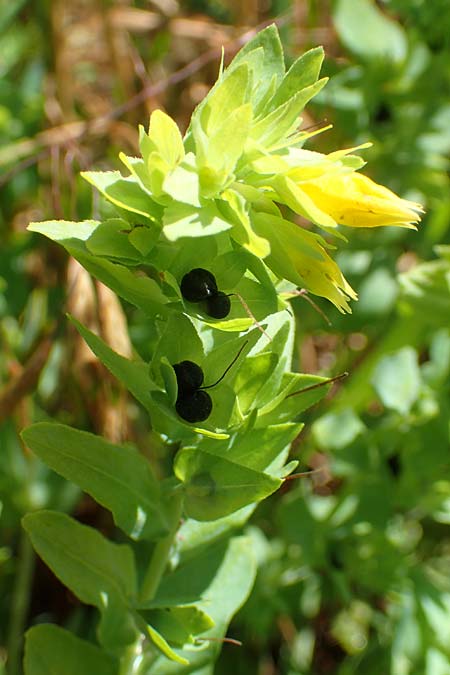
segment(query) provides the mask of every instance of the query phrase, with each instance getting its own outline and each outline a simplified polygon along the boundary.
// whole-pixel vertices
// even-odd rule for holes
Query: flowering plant
[[[112,513],[116,524],[128,538],[127,544],[117,544],[62,514],[38,511],[23,520],[38,553],[81,600],[100,611],[97,648],[52,626],[29,631],[27,653],[49,653],[48,644],[59,644],[59,654],[81,653],[88,672],[116,673],[172,673],[210,668],[232,615],[245,600],[253,581],[255,568],[250,537],[232,537],[233,529],[245,522],[258,502],[275,491],[297,465],[287,461],[291,442],[303,427],[297,416],[325,395],[329,379],[291,372],[295,328],[286,299],[299,286],[328,299],[341,311],[349,311],[349,300],[357,297],[331,255],[330,237],[341,232],[337,226],[413,225],[419,221],[420,207],[397,196],[358,172],[364,163],[351,148],[325,155],[302,148],[316,132],[298,131],[300,111],[327,81],[319,78],[323,49],[314,49],[301,56],[286,73],[281,43],[275,26],[268,27],[246,45],[226,69],[221,65],[218,81],[195,111],[184,138],[172,118],[158,110],[152,114],[148,131],[140,129],[140,157],[120,156],[128,173],[87,171],[83,175],[105,198],[103,219],[80,222],[52,221],[31,224],[29,228],[59,242],[87,271],[145,314],[154,327],[150,362],[125,358],[74,318],[74,325],[96,355],[150,415],[152,428],[167,444],[178,443],[172,474],[158,482],[151,463],[133,448],[114,445],[97,436],[54,423],[37,423],[23,432],[27,445],[52,468],[87,492]],[[193,272],[205,278],[204,294],[188,288]],[[206,303],[221,297],[226,311]],[[297,221],[297,215],[309,222],[308,229]],[[312,229],[314,224],[326,232],[324,236]],[[186,362],[196,367],[185,374]]]

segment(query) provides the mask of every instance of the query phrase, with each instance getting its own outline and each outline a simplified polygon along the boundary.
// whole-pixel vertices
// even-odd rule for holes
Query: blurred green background
[[[291,450],[304,469],[318,470],[309,478],[291,483],[260,506],[249,528],[261,568],[253,594],[228,631],[243,642],[243,647],[225,646],[216,668],[217,674],[254,675],[450,675],[450,472],[449,468],[450,278],[450,9],[448,0],[189,0],[117,1],[109,0],[10,0],[0,6],[0,339],[0,673],[20,674],[22,631],[40,621],[53,621],[89,638],[94,635],[95,619],[34,556],[19,524],[22,515],[38,507],[62,509],[110,534],[114,529],[105,512],[38,462],[21,444],[18,431],[36,418],[52,418],[120,440],[131,440],[163,466],[167,453],[136,406],[111,379],[66,326],[63,312],[70,310],[87,325],[99,329],[113,347],[136,348],[144,356],[151,328],[137,311],[121,305],[52,244],[25,231],[29,221],[50,218],[80,219],[96,213],[96,198],[79,177],[79,170],[118,168],[118,152],[137,153],[137,124],[147,124],[151,110],[162,107],[185,129],[191,113],[216,78],[222,43],[229,59],[253,31],[277,19],[288,60],[321,43],[327,54],[323,73],[332,79],[310,107],[302,125],[333,123],[333,129],[311,141],[307,147],[325,152],[371,140],[365,173],[404,196],[424,204],[427,213],[417,232],[395,229],[350,231],[349,241],[339,246],[338,262],[360,297],[350,316],[342,316],[324,301],[317,301],[332,325],[301,298],[292,302],[298,319],[297,367],[300,371],[332,375],[348,370],[351,376],[308,415],[306,428]]]

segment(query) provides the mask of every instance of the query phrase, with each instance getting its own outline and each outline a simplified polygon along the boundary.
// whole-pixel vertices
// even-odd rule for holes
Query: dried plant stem
[[[26,363],[21,372],[0,391],[0,422],[10,416],[20,401],[34,389],[37,383],[41,372],[47,361],[53,343],[52,336],[43,339]]]

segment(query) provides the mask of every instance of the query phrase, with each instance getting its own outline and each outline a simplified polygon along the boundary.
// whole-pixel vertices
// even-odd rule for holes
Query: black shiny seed
[[[198,389],[197,390],[187,395],[178,398],[175,405],[178,415],[187,422],[194,423],[205,421],[211,413],[212,409],[212,400],[208,393],[202,390]]]
[[[201,387],[204,377],[203,372],[200,366],[193,362],[188,360],[186,360],[174,365],[173,366],[176,375],[178,388],[178,398],[187,396]]]
[[[207,299],[217,293],[217,284],[214,275],[210,272],[202,268],[195,268],[183,276],[180,286],[181,293],[185,299],[191,302],[199,302]]]
[[[231,302],[229,296],[222,291],[218,291],[215,295],[207,299],[205,304],[206,306],[205,311],[207,315],[217,319],[222,319],[226,317],[230,312],[231,306]]]

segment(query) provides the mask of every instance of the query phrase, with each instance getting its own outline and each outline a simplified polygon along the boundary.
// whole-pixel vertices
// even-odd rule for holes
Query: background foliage
[[[323,43],[327,56],[324,72],[333,78],[311,107],[305,126],[326,120],[335,126],[312,146],[324,152],[373,139],[374,147],[366,153],[372,178],[425,205],[427,215],[418,234],[403,230],[353,231],[338,260],[360,298],[351,315],[342,317],[326,302],[317,301],[331,322],[330,326],[301,298],[294,301],[299,337],[296,353],[298,370],[329,376],[349,369],[351,376],[330,399],[313,410],[291,454],[307,468],[321,469],[310,479],[287,486],[260,506],[245,533],[252,535],[260,567],[253,593],[228,632],[244,642],[243,648],[225,646],[215,670],[219,673],[283,673],[307,675],[366,673],[446,675],[450,672],[450,547],[448,527],[450,519],[449,433],[450,309],[450,199],[447,156],[450,149],[449,62],[450,17],[445,1],[395,0],[377,3],[361,0],[256,3],[211,1],[131,3],[56,0],[50,4],[17,0],[0,9],[2,44],[0,98],[1,233],[0,274],[1,361],[0,366],[0,597],[0,659],[12,674],[20,672],[21,638],[25,627],[47,620],[69,628],[81,637],[92,637],[93,618],[33,554],[20,526],[21,516],[38,508],[57,508],[113,536],[114,527],[106,511],[51,472],[21,445],[17,432],[32,420],[50,418],[103,434],[113,442],[131,440],[158,465],[171,460],[135,406],[86,349],[60,316],[68,309],[123,354],[135,347],[145,357],[152,328],[138,311],[122,305],[100,285],[80,273],[58,248],[24,230],[29,221],[55,217],[82,219],[98,209],[89,187],[78,178],[78,170],[117,168],[117,152],[136,153],[138,123],[146,124],[151,109],[162,107],[185,129],[192,110],[216,77],[221,44],[234,54],[247,30],[278,16],[284,48],[290,60],[309,47]],[[132,328],[130,345],[124,317]]]

